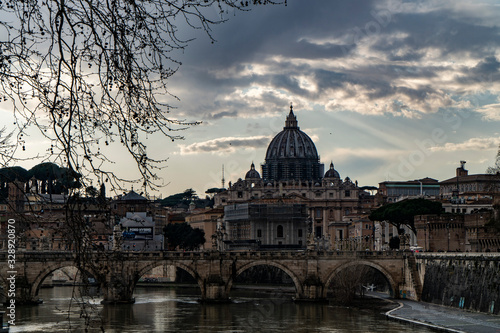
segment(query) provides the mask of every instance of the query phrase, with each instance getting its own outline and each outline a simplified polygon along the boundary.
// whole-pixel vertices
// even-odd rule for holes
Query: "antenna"
[[[225,184],[224,173],[224,165],[222,165],[222,177],[221,181],[222,185],[222,188],[225,188]]]

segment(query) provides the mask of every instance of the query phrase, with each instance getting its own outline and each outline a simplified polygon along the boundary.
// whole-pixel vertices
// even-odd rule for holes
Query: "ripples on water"
[[[151,288],[137,288],[135,293],[136,303],[128,305],[100,305],[100,299],[90,298],[83,311],[81,306],[74,301],[70,304],[72,293],[72,287],[57,287],[49,289],[42,289],[39,296],[45,301],[42,305],[17,308],[16,327],[11,327],[11,332],[84,332],[86,319],[90,324],[89,332],[101,332],[101,326],[107,332],[125,333],[138,332],[195,332],[200,333],[223,332],[227,333],[248,332],[326,332],[341,333],[364,332],[380,332],[389,333],[409,331],[416,332],[432,332],[427,329],[408,326],[400,323],[386,320],[379,310],[365,310],[337,307],[326,304],[310,303],[292,303],[290,294],[273,294],[259,293],[249,290],[234,292],[232,296],[233,302],[229,304],[198,304],[199,293],[193,289]]]

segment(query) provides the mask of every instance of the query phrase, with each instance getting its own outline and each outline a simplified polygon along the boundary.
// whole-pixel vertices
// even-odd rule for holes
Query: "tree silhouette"
[[[400,230],[405,225],[411,228],[415,233],[416,231],[414,225],[414,215],[433,214],[440,214],[442,211],[442,203],[419,198],[419,199],[406,200],[385,205],[372,212],[368,218],[372,221],[387,221],[395,226]]]
[[[187,206],[191,201],[192,199],[197,198],[196,193],[193,189],[189,188],[191,189],[186,189],[184,192],[171,195],[159,201],[162,206],[173,207],[179,206],[179,205],[183,204]]]
[[[178,132],[199,122],[176,119],[170,112],[174,109],[165,98],[176,98],[167,90],[167,81],[177,70],[181,63],[177,58],[192,39],[184,38],[187,29],[202,29],[212,41],[211,27],[225,20],[224,15],[229,8],[248,10],[249,1],[221,0],[174,0],[122,1],[118,0],[100,1],[91,0],[21,1],[7,0],[0,3],[0,28],[3,39],[0,43],[0,100],[12,103],[15,118],[17,146],[25,149],[25,138],[29,128],[35,127],[48,141],[47,158],[85,177],[92,175],[99,180],[111,182],[111,189],[121,189],[122,179],[113,170],[113,162],[107,153],[120,147],[129,154],[140,175],[139,179],[146,188],[156,186],[158,178],[156,172],[166,160],[151,155],[144,141],[146,136],[158,132],[171,141],[183,138]],[[255,4],[273,3],[267,0],[249,2]]]
[[[89,259],[93,253],[91,227],[85,216],[87,204],[84,195],[85,189],[92,185],[92,180],[98,180],[100,189],[105,182],[111,191],[123,190],[124,181],[140,182],[145,190],[157,188],[159,181],[156,171],[164,166],[165,159],[149,152],[144,139],[149,135],[158,134],[171,141],[184,138],[179,132],[199,122],[179,119],[170,113],[175,109],[169,101],[177,99],[168,91],[168,80],[182,64],[178,58],[191,39],[185,37],[189,29],[200,29],[213,41],[210,28],[224,21],[228,9],[249,10],[249,1],[230,0],[148,0],[144,1],[98,0],[27,0],[21,1],[7,0],[0,3],[0,100],[5,104],[3,109],[12,109],[16,129],[12,136],[14,147],[9,146],[9,137],[4,130],[0,131],[0,155],[5,166],[20,156],[18,150],[30,152],[25,138],[36,130],[43,138],[39,143],[48,142],[45,150],[33,152],[34,156],[61,166],[58,182],[53,180],[57,171],[49,165],[44,166],[48,193],[55,188],[68,191],[64,209],[64,234],[76,255],[75,266],[80,269],[98,264]],[[131,160],[126,166],[136,166],[137,179],[125,179],[120,175],[110,152],[115,156],[125,151]],[[250,1],[255,5],[273,3],[269,0]],[[100,212],[105,216],[104,205]]]
[[[201,245],[205,243],[205,235],[204,231],[198,228],[193,229],[188,223],[169,223],[164,227],[163,231],[166,239],[167,239],[168,249],[173,250],[177,249],[192,250],[198,249]]]
[[[486,173],[489,174],[500,174],[500,145],[495,158],[495,163],[494,165],[487,168]]]
[[[0,158],[3,164],[8,164],[12,157],[12,153],[15,146],[11,143],[11,141],[12,133],[8,133],[7,134],[6,129],[5,127],[0,129]]]

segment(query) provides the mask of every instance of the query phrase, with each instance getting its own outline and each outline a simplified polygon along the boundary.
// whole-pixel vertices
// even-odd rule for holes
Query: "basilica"
[[[311,138],[299,128],[297,119],[291,106],[283,130],[274,137],[267,148],[265,162],[261,165],[262,173],[258,173],[253,162],[244,178],[229,184],[227,190],[218,194],[215,198],[215,205],[225,207],[225,225],[232,240],[243,239],[270,246],[305,246],[307,234],[317,239],[329,239],[329,244],[349,238],[349,228],[353,217],[359,217],[371,204],[368,193],[359,188],[357,182],[353,182],[348,176],[342,179],[332,162],[325,173],[315,145]],[[257,229],[249,212],[252,205],[290,206],[294,205],[304,207],[303,220],[284,224],[283,219],[267,218],[267,226],[262,226],[262,216]],[[241,212],[238,218],[233,218],[235,209]]]

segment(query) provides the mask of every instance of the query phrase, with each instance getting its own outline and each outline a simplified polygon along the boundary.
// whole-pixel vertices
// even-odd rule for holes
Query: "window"
[[[298,229],[298,237],[303,237],[303,230],[302,229]]]
[[[333,192],[330,192],[329,195],[330,198],[333,198],[334,196]]]
[[[317,226],[316,229],[316,235],[314,236],[318,237],[321,237],[322,235],[322,228],[321,226]]]
[[[350,190],[345,190],[345,197],[350,197],[351,195]]]
[[[262,237],[262,231],[263,230],[259,229],[257,231],[257,237]]]
[[[243,192],[239,191],[237,194],[238,198],[242,198],[243,196]]]
[[[282,238],[283,236],[283,227],[282,225],[278,225],[277,230],[277,236],[278,238]]]
[[[321,208],[316,208],[315,213],[316,218],[321,218],[322,216],[322,212]]]

